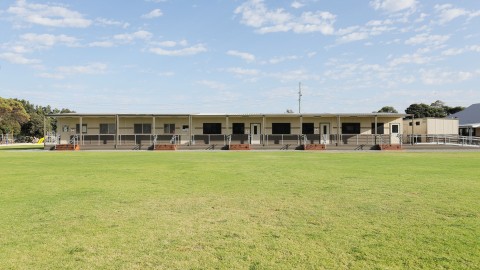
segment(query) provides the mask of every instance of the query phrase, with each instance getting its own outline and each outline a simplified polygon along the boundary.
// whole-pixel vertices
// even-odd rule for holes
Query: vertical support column
[[[377,139],[378,131],[377,133],[378,125],[378,117],[379,116],[375,115],[374,124],[374,130],[375,128],[374,134],[375,138],[374,140],[374,144],[377,144]]]
[[[193,122],[192,115],[188,115],[189,127],[189,144],[192,145],[193,128]]]
[[[80,121],[79,130],[80,128],[79,133],[79,140],[78,144],[81,145],[83,145],[83,117],[80,116],[80,118],[79,123]]]
[[[156,135],[156,118],[153,114],[152,119],[152,135]]]
[[[303,117],[304,116],[300,115],[299,122],[300,123],[299,134],[303,135]]]
[[[338,147],[340,140],[340,115],[337,115],[337,137],[336,144]]]
[[[225,124],[226,122],[225,134],[228,135],[232,133],[230,132],[229,131],[229,119],[228,115],[226,115]]]
[[[415,144],[414,143],[414,118],[415,118],[413,114],[412,113],[412,117],[411,124],[412,125],[411,132],[411,145]]]
[[[263,115],[262,120],[262,144],[265,145],[266,129],[266,117],[267,116]]]
[[[152,127],[151,136],[152,140],[151,143],[153,146],[154,142],[154,138],[156,135],[156,130],[155,119],[155,115],[152,115]]]
[[[120,123],[119,120],[119,116],[117,113],[115,116],[115,143],[114,148],[117,149],[117,145],[119,144],[118,139],[119,141],[119,127]]]

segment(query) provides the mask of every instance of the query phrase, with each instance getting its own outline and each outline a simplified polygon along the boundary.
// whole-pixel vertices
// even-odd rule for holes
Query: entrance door
[[[390,143],[393,144],[399,144],[400,142],[399,133],[400,135],[399,129],[400,131],[400,124],[396,123],[390,125]]]
[[[250,144],[260,144],[261,138],[261,134],[260,129],[261,125],[259,124],[251,124],[250,127]]]
[[[321,137],[320,143],[323,144],[329,144],[330,142],[330,124],[328,123],[320,123],[320,139]]]

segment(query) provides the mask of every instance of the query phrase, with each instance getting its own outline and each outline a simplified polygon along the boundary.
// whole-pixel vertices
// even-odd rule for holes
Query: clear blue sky
[[[298,83],[302,83],[302,113],[341,112],[372,112],[388,104],[401,112],[412,103],[431,103],[438,99],[451,106],[467,106],[480,101],[480,1],[360,0],[329,1],[325,0],[250,0],[199,0],[195,1],[155,0],[122,1],[114,0],[52,0],[5,0],[0,2],[0,97],[27,99],[35,104],[69,108],[82,113],[118,112],[123,113],[281,113],[289,109],[298,111]]]

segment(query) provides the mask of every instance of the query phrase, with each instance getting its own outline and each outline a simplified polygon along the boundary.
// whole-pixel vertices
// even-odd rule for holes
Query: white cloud
[[[9,52],[5,52],[7,53],[1,53],[0,55],[0,59],[2,59],[11,63],[16,64],[28,65],[32,64],[36,64],[40,63],[40,60],[36,59],[29,59],[25,57],[21,54]]]
[[[467,71],[447,71],[439,69],[429,70],[425,70],[421,69],[420,73],[423,83],[429,85],[441,85],[449,83],[457,83],[465,81],[473,78],[480,75],[480,70],[475,71],[471,72]]]
[[[173,47],[177,46],[177,42],[173,41],[162,41],[164,42],[160,42],[156,43],[156,45],[164,47]]]
[[[164,56],[186,56],[193,55],[207,51],[207,48],[202,44],[198,44],[190,47],[184,47],[179,49],[169,50],[164,49],[159,47],[150,48],[149,51],[155,54],[161,55]]]
[[[391,31],[397,28],[393,27],[395,26],[391,26],[394,22],[388,19],[386,20],[373,20],[369,21],[363,26],[352,26],[340,29],[334,34],[341,36],[335,41],[339,44],[358,41],[367,39],[373,36],[377,36],[382,34],[382,33]]]
[[[15,5],[8,8],[7,12],[14,15],[19,19],[26,22],[45,26],[58,27],[65,27],[84,28],[91,25],[92,21],[84,18],[80,13],[61,6],[38,4],[33,4],[29,3],[25,0],[17,0]]]
[[[94,21],[98,24],[104,26],[119,26],[125,29],[126,28],[127,28],[131,25],[128,23],[123,22],[112,20],[111,20],[103,18],[98,18]]]
[[[34,47],[38,47],[42,48],[55,46],[57,44],[64,44],[68,46],[78,46],[78,40],[74,37],[63,35],[39,34],[32,33],[22,34],[21,39],[26,42],[27,42],[28,45]]]
[[[244,75],[251,76],[255,76],[260,74],[259,70],[253,69],[247,69],[236,67],[232,68],[227,69],[228,72],[233,73],[237,75]]]
[[[295,8],[296,9],[303,8],[301,7],[305,6],[305,4],[301,2],[297,1],[293,1],[295,2],[292,2],[291,7]]]
[[[435,35],[423,34],[419,34],[413,37],[412,37],[405,41],[406,46],[407,45],[435,45],[437,46],[445,43],[450,37],[447,35]]]
[[[405,54],[400,57],[394,59],[390,61],[389,65],[391,66],[395,66],[403,64],[425,64],[429,63],[432,59],[430,57],[426,57],[420,54],[416,53],[414,54]]]
[[[469,45],[471,46],[466,46],[463,48],[451,48],[443,51],[442,54],[442,55],[447,56],[453,56],[462,54],[468,52],[480,52],[480,45]]]
[[[100,74],[104,73],[107,69],[107,65],[103,63],[92,63],[92,64],[76,66],[62,66],[57,68],[58,71],[63,74],[73,75],[78,74]]]
[[[313,12],[303,12],[299,18],[289,13],[282,9],[270,10],[265,5],[263,0],[250,0],[245,2],[235,9],[235,14],[241,14],[241,23],[248,26],[255,28],[257,32],[262,34],[278,32],[286,32],[291,31],[295,33],[304,33],[319,32],[325,35],[329,35],[334,33],[334,29],[333,25],[335,21],[336,16],[328,12],[319,11]]]
[[[342,43],[352,42],[355,41],[364,40],[368,38],[369,37],[368,33],[364,32],[352,32],[354,33],[350,33],[343,36],[338,39],[337,42]]]
[[[116,45],[113,42],[109,41],[95,41],[97,42],[92,42],[87,45],[90,47],[97,47],[108,48],[113,47]]]
[[[206,80],[203,80],[195,82],[200,85],[203,85],[209,88],[217,90],[224,90],[226,87],[226,85],[222,83],[215,81]]]
[[[234,50],[230,50],[226,53],[229,55],[239,57],[244,60],[248,62],[252,62],[255,61],[255,56],[252,54],[244,52],[242,52]]]
[[[124,42],[131,42],[138,39],[139,40],[146,40],[150,39],[153,35],[153,34],[147,31],[141,30],[133,33],[118,34],[113,37],[116,40]]]
[[[398,12],[407,9],[415,9],[417,3],[416,0],[372,0],[374,1],[370,1],[370,5],[376,10],[382,10],[391,13]]]
[[[299,59],[299,57],[294,55],[290,55],[292,56],[288,56],[274,57],[268,60],[268,63],[271,64],[276,64],[287,61],[291,60],[295,60]]]
[[[444,4],[442,5],[435,5],[435,7],[434,8],[438,15],[440,24],[444,24],[453,20],[459,17],[468,15],[470,13],[464,9],[458,8],[454,8],[453,5],[449,4]]]
[[[163,15],[162,11],[159,9],[155,9],[153,10],[148,13],[141,16],[142,18],[147,19],[151,19],[155,18],[160,17]]]

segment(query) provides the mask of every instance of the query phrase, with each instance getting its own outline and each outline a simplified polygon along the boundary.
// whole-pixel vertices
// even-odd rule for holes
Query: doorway
[[[250,144],[260,144],[261,142],[261,125],[257,123],[252,123],[250,126]]]
[[[330,142],[330,124],[328,123],[320,123],[320,143],[323,144],[329,144]]]
[[[393,144],[399,144],[400,142],[400,136],[399,138],[400,131],[399,133],[400,128],[400,124],[396,123],[394,123],[390,125],[390,143]]]

